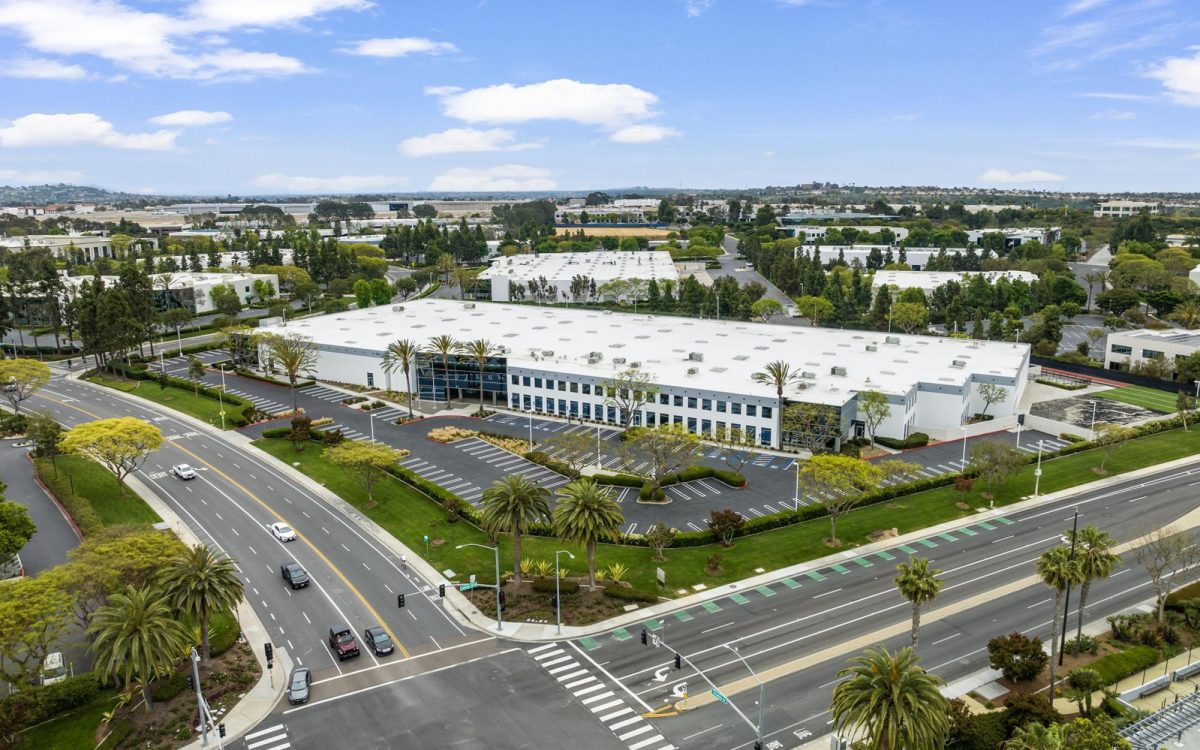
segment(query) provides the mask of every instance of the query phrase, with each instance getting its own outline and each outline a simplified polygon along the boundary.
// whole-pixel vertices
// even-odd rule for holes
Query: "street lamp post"
[[[529,449],[533,451],[533,445],[532,408],[527,409],[529,436]]]
[[[374,443],[376,442],[375,433],[374,422],[375,414],[372,412],[369,416],[370,422],[370,426],[371,442]]]
[[[178,352],[181,357],[183,353],[182,350],[181,331],[181,327],[177,325],[176,328],[177,336]]]
[[[200,720],[200,731],[202,738],[202,746],[208,747],[208,732],[206,723],[205,708],[198,667],[200,659],[196,649],[193,647],[190,653],[192,664],[193,675],[198,703],[198,707]]]
[[[1043,444],[1042,440],[1038,440],[1038,449],[1037,464],[1035,470],[1035,479],[1034,498],[1038,497],[1040,485],[1041,468],[1041,464]]]
[[[492,550],[495,556],[495,583],[497,619],[497,631],[500,631],[502,627],[502,617],[500,596],[501,592],[500,567],[499,558],[499,545],[494,547],[475,543],[464,543],[456,546],[456,550],[460,550],[465,547],[477,547]]]
[[[798,458],[794,462],[796,470],[794,494],[794,509],[798,512],[800,497],[800,464]]]
[[[601,435],[600,424],[597,422],[596,431],[596,468],[598,471],[602,469],[601,460]]]
[[[1097,411],[1098,401],[1094,400],[1092,402],[1093,406],[1093,410],[1091,420],[1090,429],[1094,434],[1096,418]]]
[[[765,685],[738,650],[735,646],[725,642],[722,646],[733,653],[744,665],[754,678],[759,686],[759,699],[758,704],[757,741],[754,747],[759,748],[763,747],[763,731],[765,704]]]
[[[556,604],[556,618],[557,632],[561,635],[561,599],[559,569],[559,563],[560,555],[565,553],[573,560],[575,558],[573,554],[565,550],[555,551],[556,592],[555,600]]]
[[[967,448],[967,428],[964,424],[961,429],[962,429],[963,438],[961,462],[961,469],[965,471],[966,466]]]

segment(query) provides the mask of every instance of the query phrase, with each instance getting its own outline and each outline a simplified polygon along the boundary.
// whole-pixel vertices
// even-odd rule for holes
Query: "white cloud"
[[[0,75],[15,78],[36,79],[77,80],[85,78],[87,74],[86,70],[81,66],[63,63],[55,60],[40,58],[25,58],[0,61]]]
[[[377,38],[362,41],[342,51],[357,55],[388,58],[403,57],[412,54],[427,54],[436,55],[457,52],[458,48],[454,44],[446,42],[437,42],[426,38],[416,37],[401,37],[399,38]]]
[[[1187,150],[1200,149],[1200,140],[1193,140],[1157,137],[1138,137],[1114,141],[1112,145],[1154,149],[1173,150]]]
[[[541,144],[516,142],[514,131],[501,128],[483,130],[470,128],[453,128],[442,132],[404,139],[398,146],[401,155],[409,157],[418,157],[454,153],[505,151],[517,151],[538,148]]]
[[[434,179],[429,189],[436,191],[519,191],[552,190],[558,185],[551,177],[551,172],[547,169],[515,164],[509,164],[489,168],[479,169],[461,167],[452,169]]]
[[[611,134],[610,140],[620,143],[633,144],[657,142],[669,137],[676,137],[682,134],[679,131],[669,127],[647,124],[639,124],[623,128]]]
[[[422,92],[427,95],[441,97],[457,93],[463,91],[463,87],[453,86],[425,86]]]
[[[687,17],[699,17],[712,6],[714,0],[685,0],[685,9]]]
[[[171,150],[179,131],[163,130],[152,133],[139,133],[127,134],[119,133],[111,123],[92,113],[54,114],[35,113],[19,117],[6,127],[0,128],[0,146],[15,147],[94,145],[123,149],[144,150]]]
[[[617,130],[634,122],[655,116],[654,106],[659,99],[656,95],[627,84],[591,84],[568,79],[557,79],[523,86],[503,84],[440,95],[445,114],[453,118],[469,122],[520,123],[538,120],[565,120]]]
[[[916,114],[906,113],[884,116],[879,118],[879,122],[909,122],[916,121],[920,117]]]
[[[222,111],[182,110],[150,118],[150,122],[160,125],[176,127],[190,127],[210,125],[229,121],[233,119],[230,113]]]
[[[1135,120],[1137,116],[1135,112],[1120,110],[1108,110],[1093,113],[1089,119],[1096,120]]]
[[[52,171],[48,170],[32,170],[0,169],[0,183],[20,185],[67,183],[79,183],[84,179],[83,171],[73,170]]]
[[[1011,171],[1006,169],[989,168],[976,178],[980,181],[987,183],[1022,183],[1055,182],[1063,181],[1067,178],[1057,174],[1042,170]]]
[[[285,191],[304,193],[317,192],[344,193],[386,189],[404,183],[403,178],[381,175],[346,175],[334,177],[320,177],[289,175],[278,173],[268,173],[254,178],[253,182],[256,186]]]
[[[767,149],[762,152],[762,156],[769,159],[775,157],[775,151]]]
[[[1153,97],[1136,94],[1113,92],[1087,92],[1078,94],[1075,96],[1086,98],[1093,98],[1106,99],[1120,101],[1148,101],[1153,99]]]
[[[1069,16],[1088,11],[1099,7],[1108,3],[1110,0],[1075,0],[1064,7],[1063,14]]]
[[[199,0],[189,8],[189,23],[197,27],[207,29],[228,29],[246,26],[261,28],[290,24],[337,10],[360,10],[371,7],[371,3],[363,0]]]
[[[1147,73],[1147,77],[1159,80],[1167,90],[1167,94],[1177,103],[1189,106],[1200,106],[1200,50],[1191,57],[1174,57],[1168,58]]]

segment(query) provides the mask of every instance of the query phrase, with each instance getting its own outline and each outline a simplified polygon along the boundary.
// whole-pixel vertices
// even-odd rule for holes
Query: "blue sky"
[[[736,187],[823,181],[879,185],[914,184],[1083,190],[1200,190],[1200,19],[1195,0],[678,0],[407,2],[356,0],[0,0],[0,183],[66,181],[137,191],[223,193],[556,189],[632,186]]]

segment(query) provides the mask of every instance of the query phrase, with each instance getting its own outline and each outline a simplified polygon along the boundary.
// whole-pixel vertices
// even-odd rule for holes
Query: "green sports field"
[[[1176,409],[1177,395],[1173,393],[1145,387],[1131,385],[1098,392],[1089,395],[1097,397],[1121,402],[1134,405],[1165,414],[1174,413]]]

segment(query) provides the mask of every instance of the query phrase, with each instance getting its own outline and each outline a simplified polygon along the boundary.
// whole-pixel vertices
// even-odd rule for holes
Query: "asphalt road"
[[[0,442],[0,475],[7,487],[4,493],[5,498],[25,506],[38,529],[20,554],[21,560],[27,574],[33,575],[67,561],[67,554],[76,547],[80,541],[73,527],[36,480],[34,468],[28,456],[30,449],[14,447],[17,441],[7,440]]]

